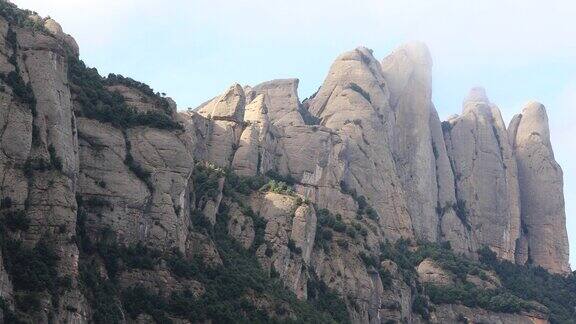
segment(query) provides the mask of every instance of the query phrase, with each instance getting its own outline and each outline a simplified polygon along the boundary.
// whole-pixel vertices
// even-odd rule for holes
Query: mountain
[[[424,43],[405,44],[380,61],[364,46],[337,56],[317,94],[300,101],[297,79],[272,80],[255,86],[233,85],[197,108],[179,112],[175,102],[134,79],[112,74],[103,77],[80,61],[78,44],[55,22],[0,0],[0,247],[0,309],[5,323],[220,323],[243,322],[369,323],[573,323],[576,318],[576,279],[569,268],[561,167],[554,160],[545,107],[532,101],[506,127],[500,112],[481,87],[470,90],[461,114],[441,123],[431,99],[432,59]]]

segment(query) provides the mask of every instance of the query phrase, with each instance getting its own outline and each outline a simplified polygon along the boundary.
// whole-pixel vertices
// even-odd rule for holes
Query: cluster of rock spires
[[[497,106],[490,102],[483,88],[473,88],[464,102],[462,114],[441,123],[431,100],[431,58],[426,46],[420,43],[410,43],[398,49],[379,63],[367,48],[358,48],[337,58],[319,91],[301,104],[297,96],[298,79],[270,81],[254,87],[231,86],[224,94],[188,113],[195,125],[209,122],[210,126],[196,127],[205,130],[195,155],[244,175],[255,175],[274,170],[297,179],[297,191],[318,205],[353,217],[356,211],[355,203],[340,189],[342,183],[366,197],[381,217],[378,222],[379,235],[391,239],[401,237],[429,241],[447,241],[458,251],[472,255],[482,246],[489,246],[501,258],[523,264],[529,260],[553,272],[564,273],[569,271],[561,170],[553,156],[545,107],[537,102],[529,103],[507,128]],[[304,121],[308,114],[317,119],[311,124]]]
[[[332,289],[356,303],[348,306],[352,322],[383,322],[390,319],[424,322],[411,308],[414,291],[396,278],[391,290],[384,289],[380,277],[371,272],[358,256],[362,253],[377,251],[381,243],[398,240],[449,242],[454,251],[474,258],[481,247],[488,246],[499,258],[517,263],[538,265],[554,273],[570,273],[563,195],[562,171],[554,159],[545,108],[537,102],[530,103],[506,127],[497,106],[490,102],[482,88],[471,89],[461,114],[441,123],[431,99],[431,57],[425,45],[416,42],[404,45],[379,62],[368,49],[361,47],[338,56],[317,93],[301,102],[297,94],[298,79],[274,80],[253,87],[236,85],[194,110],[178,113],[172,101],[167,109],[160,99],[124,84],[106,86],[108,90],[119,93],[138,113],[159,112],[182,124],[184,129],[162,129],[144,126],[124,128],[86,116],[76,84],[69,80],[69,58],[79,55],[76,43],[55,21],[34,16],[29,19],[44,26],[44,32],[19,26],[0,17],[0,72],[5,76],[15,71],[34,93],[34,103],[25,100],[7,85],[0,94],[0,198],[10,197],[10,208],[23,211],[30,220],[29,229],[13,235],[31,247],[48,235],[57,248],[59,275],[72,277],[72,288],[62,293],[56,323],[88,323],[93,311],[78,285],[80,250],[74,239],[78,221],[78,196],[83,198],[87,231],[95,237],[103,228],[111,230],[122,245],[141,243],[162,251],[176,249],[189,258],[199,255],[213,263],[223,263],[212,240],[189,221],[192,214],[199,211],[213,226],[222,203],[230,206],[229,234],[247,249],[255,244],[255,224],[222,191],[225,179],[220,179],[217,196],[208,200],[196,200],[193,184],[195,161],[205,161],[245,177],[274,173],[294,179],[296,195],[257,191],[246,198],[251,209],[266,221],[264,243],[254,249],[263,269],[275,269],[285,286],[306,301],[310,269]],[[358,221],[367,230],[362,242],[342,236],[348,247],[327,251],[315,245],[318,223],[317,212],[323,208],[339,216],[346,225]],[[501,314],[453,305],[437,307],[437,321],[450,323],[463,313],[477,320],[506,323],[547,322],[537,316]],[[133,271],[120,274],[121,286],[139,283],[156,290],[186,288],[201,292],[198,281],[180,282],[166,271]],[[0,296],[9,301],[15,298],[10,277],[3,267],[0,276]],[[59,161],[60,166],[47,171],[38,166],[37,161]],[[396,265],[389,261],[382,266],[399,278]],[[358,210],[370,205],[370,217],[358,218]],[[421,269],[423,278],[435,266],[424,264]],[[296,258],[289,245],[293,244],[302,252]],[[34,320],[48,322],[48,312]]]

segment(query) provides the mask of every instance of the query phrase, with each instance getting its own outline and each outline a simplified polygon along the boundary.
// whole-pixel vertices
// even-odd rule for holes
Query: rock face
[[[200,318],[216,322],[232,322],[240,314],[250,321],[278,320],[357,323],[432,322],[548,323],[546,311],[537,307],[504,313],[440,302],[432,307],[431,288],[459,285],[492,293],[507,289],[505,279],[467,259],[457,259],[461,253],[475,260],[479,249],[489,247],[496,255],[496,259],[541,266],[555,273],[570,273],[561,172],[552,152],[546,113],[542,105],[532,102],[505,128],[499,109],[489,101],[483,89],[474,88],[465,101],[462,114],[441,123],[432,100],[432,60],[427,47],[420,43],[406,43],[380,62],[364,46],[338,56],[317,93],[302,102],[298,99],[298,79],[272,80],[252,87],[236,84],[194,110],[178,113],[174,102],[135,80],[113,75],[105,79],[78,60],[78,46],[56,21],[18,11],[8,2],[0,5],[0,59],[0,290],[2,318],[23,317],[34,323],[73,323],[192,322]],[[41,281],[30,288],[21,275],[30,272]],[[139,305],[131,297],[152,302]],[[39,307],[24,308],[31,299]],[[448,255],[453,258],[444,263],[437,259]],[[455,268],[454,259],[466,265]]]
[[[415,237],[422,240],[437,241],[439,232],[439,218],[435,211],[438,203],[438,192],[436,159],[446,152],[439,152],[435,146],[444,147],[443,139],[437,138],[440,143],[435,144],[432,140],[432,131],[431,116],[436,113],[431,100],[431,76],[432,60],[426,46],[420,43],[410,43],[399,48],[383,60],[382,65],[383,72],[390,94],[390,105],[395,117],[394,140],[392,144],[397,172],[405,190],[408,210],[411,216]]]
[[[487,246],[494,250],[501,259],[514,260],[516,242],[519,237],[520,221],[520,213],[519,194],[516,163],[499,109],[487,99],[484,89],[474,88],[465,101],[462,115],[448,121],[446,125],[444,135],[455,178],[456,203],[453,207],[460,221],[467,229],[464,235],[467,239],[470,253],[483,246]]]
[[[550,140],[550,134],[545,106],[536,102],[531,102],[524,107],[521,114],[515,116],[510,123],[509,131],[518,166],[518,177],[521,190],[520,192],[522,216],[522,240],[526,240],[527,246],[521,253],[527,256],[522,261],[528,260],[553,272],[566,273],[570,271],[568,260],[569,251],[565,216],[563,188],[563,176],[562,169],[555,160]]]
[[[338,156],[340,160],[338,170],[341,174],[341,180],[350,188],[366,198],[381,216],[379,222],[385,236],[393,238],[403,237],[408,238],[413,237],[412,225],[406,204],[405,194],[396,171],[391,143],[393,138],[395,118],[389,103],[390,94],[379,62],[374,59],[370,50],[362,47],[339,56],[333,64],[323,85],[309,104],[309,112],[321,119],[321,125],[331,129],[338,134],[342,143]]]
[[[284,80],[273,80],[255,86],[252,90],[256,95],[263,95],[267,108],[268,106],[270,120],[276,125],[281,126],[299,126],[305,124],[298,110],[300,106],[297,91],[299,79],[286,79]]]

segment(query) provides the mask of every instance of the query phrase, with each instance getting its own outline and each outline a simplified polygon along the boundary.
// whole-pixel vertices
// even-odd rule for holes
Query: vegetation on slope
[[[28,10],[18,8],[17,6],[10,2],[5,0],[0,0],[0,15],[5,19],[11,24],[24,28],[30,28],[34,30],[38,30],[43,31],[44,29],[43,24],[35,21],[29,18],[32,15],[36,14],[35,12]]]
[[[177,251],[162,252],[142,245],[123,246],[118,243],[113,232],[105,229],[99,233],[95,242],[87,234],[85,208],[92,208],[92,203],[79,199],[79,211],[77,233],[81,254],[80,264],[81,282],[94,310],[94,323],[119,323],[122,318],[122,309],[134,320],[141,314],[149,314],[157,323],[171,323],[174,318],[183,318],[196,322],[209,319],[221,323],[305,322],[310,323],[324,323],[347,322],[349,317],[340,299],[322,283],[314,281],[311,303],[299,302],[294,295],[286,290],[279,278],[273,278],[261,269],[253,249],[245,249],[228,235],[228,207],[223,204],[217,216],[217,222],[212,229],[209,224],[203,223],[204,232],[214,243],[222,260],[222,265],[207,264],[201,257],[187,258]],[[194,173],[194,186],[197,201],[216,198],[219,177],[225,177],[224,195],[237,202],[241,202],[241,196],[263,188],[269,179],[262,177],[239,177],[231,172],[203,164],[198,164]],[[199,296],[188,290],[176,291],[166,298],[140,284],[120,290],[118,281],[121,273],[133,269],[152,270],[167,269],[177,280],[194,280],[201,283],[205,292]],[[98,258],[103,260],[108,278],[96,271]],[[254,301],[264,299],[269,305],[264,309]],[[243,211],[247,214],[254,213],[244,206]],[[258,226],[255,222],[256,232],[258,237]],[[262,236],[260,245],[263,241],[263,225]]]
[[[4,319],[17,323],[22,314],[32,314],[40,310],[42,298],[48,293],[54,307],[59,307],[59,297],[63,291],[70,288],[71,280],[68,276],[60,276],[57,270],[58,257],[49,237],[45,237],[32,246],[26,244],[17,238],[18,234],[28,230],[30,221],[23,210],[19,210],[12,206],[10,197],[4,197],[0,204],[0,246],[2,253],[3,265],[11,280],[13,287],[16,312],[9,311],[4,313]],[[3,300],[0,304],[2,309],[8,309],[7,305]]]
[[[447,286],[428,284],[418,290],[428,297],[433,304],[461,304],[471,307],[478,307],[497,312],[512,313],[533,310],[544,312],[548,311],[550,322],[554,324],[572,323],[576,317],[576,276],[572,274],[565,276],[552,274],[540,267],[516,265],[508,261],[500,261],[496,259],[496,254],[486,247],[479,251],[480,261],[474,261],[454,253],[451,249],[449,244],[436,244],[420,242],[418,249],[411,252],[408,241],[400,240],[395,243],[387,243],[382,245],[380,259],[389,259],[395,262],[401,270],[405,281],[410,282],[416,277],[415,267],[426,258],[431,258],[443,268],[455,275],[455,284]],[[469,274],[485,279],[487,271],[494,271],[501,280],[502,287],[494,289],[480,289],[466,280]],[[547,310],[535,304],[531,300],[546,306]],[[431,310],[433,306],[425,306]]]
[[[535,267],[530,265],[524,266],[517,265],[507,261],[500,261],[496,259],[496,254],[487,248],[483,248],[479,252],[481,256],[480,261],[490,269],[494,270],[500,278],[504,287],[513,294],[523,299],[536,301],[546,306],[550,313],[550,322],[553,324],[564,324],[573,323],[576,318],[576,274],[573,273],[567,276],[552,274],[540,267]]]
[[[168,104],[165,98],[153,93],[152,89],[144,84],[122,76],[112,74],[107,78],[101,77],[95,68],[89,68],[80,60],[73,55],[68,55],[68,79],[72,83],[71,90],[82,109],[79,113],[85,117],[95,119],[105,123],[110,123],[123,129],[138,126],[146,126],[155,128],[172,130],[173,129],[183,130],[182,125],[178,124],[169,114]],[[133,108],[128,106],[124,98],[119,93],[108,90],[107,85],[123,84],[138,89],[158,101],[165,110],[164,112],[149,111],[145,113],[138,112]]]

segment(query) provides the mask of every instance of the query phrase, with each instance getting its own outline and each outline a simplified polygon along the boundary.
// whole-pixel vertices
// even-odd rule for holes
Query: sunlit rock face
[[[441,164],[446,161],[446,153],[443,138],[436,133],[436,144],[433,140],[433,130],[439,129],[440,122],[432,117],[437,114],[431,100],[432,89],[431,76],[432,60],[426,46],[421,43],[410,43],[400,47],[382,61],[382,69],[390,95],[389,100],[395,123],[392,145],[397,172],[405,191],[408,210],[412,221],[415,237],[422,240],[437,241],[439,237],[439,217],[436,212],[439,196],[438,171],[437,164]]]
[[[486,245],[496,252],[499,257],[508,260],[514,260],[516,242],[519,237],[520,219],[520,211],[516,161],[511,148],[507,132],[498,107],[490,103],[483,88],[474,88],[465,101],[462,115],[449,120],[444,133],[455,180],[456,204],[456,214],[467,230],[466,235],[470,251],[475,251]]]
[[[524,249],[519,252],[521,262],[529,262],[543,267],[553,272],[564,273],[570,272],[568,261],[569,251],[566,227],[565,207],[563,191],[563,176],[562,169],[555,160],[550,140],[550,134],[545,106],[537,102],[530,102],[522,110],[521,114],[514,116],[509,127],[509,131],[518,166],[518,176],[520,188],[522,219],[522,232],[521,241],[525,241]]]
[[[379,62],[365,46],[338,55],[317,93],[302,101],[298,96],[298,79],[276,79],[252,86],[232,85],[211,100],[190,111],[177,112],[175,103],[129,77],[103,78],[77,61],[78,46],[56,21],[33,15],[24,27],[0,17],[0,199],[3,240],[20,241],[27,257],[39,257],[30,251],[45,244],[54,249],[53,273],[48,273],[59,289],[23,287],[14,271],[13,250],[2,246],[0,264],[1,311],[16,310],[34,323],[91,323],[105,312],[118,311],[119,322],[154,322],[158,314],[134,313],[125,291],[136,287],[164,301],[197,301],[239,292],[242,314],[252,309],[271,318],[298,321],[299,310],[337,304],[352,323],[431,322],[548,323],[547,312],[541,308],[508,314],[455,304],[430,305],[424,312],[413,305],[430,303],[426,285],[452,286],[464,280],[480,290],[504,289],[505,282],[493,270],[463,274],[428,255],[416,261],[401,259],[430,244],[476,260],[478,250],[486,246],[501,260],[540,266],[554,273],[569,273],[562,172],[552,153],[546,110],[540,103],[529,103],[506,129],[499,110],[482,88],[473,88],[463,104],[462,114],[441,122],[432,100],[432,58],[424,43],[406,43]],[[22,312],[22,296],[38,296],[39,310]],[[170,320],[186,324],[190,320],[171,315]],[[257,274],[258,281],[245,272],[247,267]],[[402,253],[393,256],[392,247]]]

